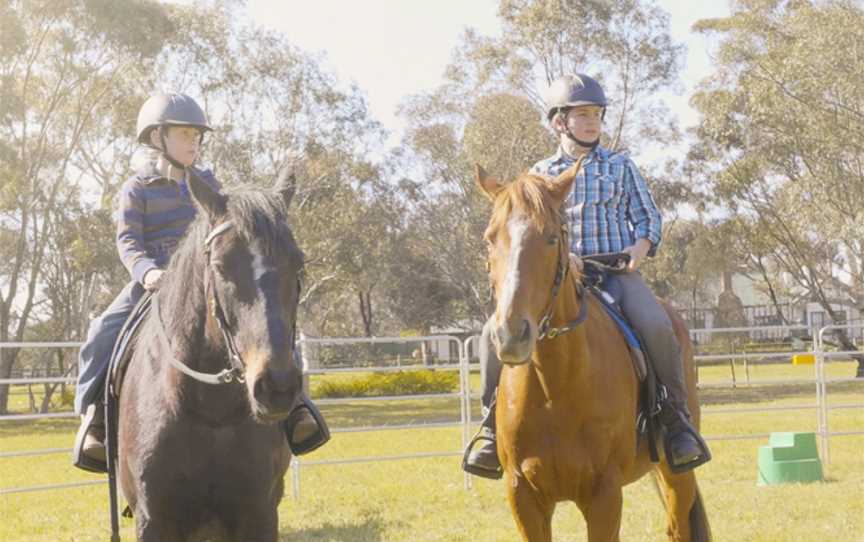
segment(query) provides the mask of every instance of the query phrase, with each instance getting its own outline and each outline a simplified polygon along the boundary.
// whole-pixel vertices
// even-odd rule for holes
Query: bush
[[[314,395],[318,398],[335,398],[427,394],[452,392],[458,390],[459,373],[448,371],[415,371],[405,372],[401,371],[392,373],[377,373],[350,379],[335,381],[323,381],[316,387]]]

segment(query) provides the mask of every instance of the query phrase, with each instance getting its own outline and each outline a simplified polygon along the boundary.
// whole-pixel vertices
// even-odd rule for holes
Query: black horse
[[[296,244],[287,220],[287,209],[294,191],[294,181],[281,176],[273,193],[246,190],[226,196],[215,192],[192,174],[188,184],[199,214],[173,257],[138,336],[119,402],[119,477],[121,488],[135,517],[138,540],[147,541],[203,540],[274,541],[278,535],[278,506],[283,494],[283,478],[290,461],[290,450],[279,424],[296,404],[301,392],[301,373],[292,358],[303,255]]]

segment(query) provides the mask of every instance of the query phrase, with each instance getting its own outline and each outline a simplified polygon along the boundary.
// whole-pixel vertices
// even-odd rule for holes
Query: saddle
[[[110,395],[115,398],[119,397],[124,377],[132,356],[133,349],[143,322],[151,307],[152,292],[146,291],[138,302],[122,327],[112,352],[107,382],[105,387],[106,403]]]

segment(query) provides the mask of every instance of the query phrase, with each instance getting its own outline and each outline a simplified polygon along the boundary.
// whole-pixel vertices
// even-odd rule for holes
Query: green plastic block
[[[757,486],[785,483],[805,483],[823,480],[821,461],[818,456],[815,433],[780,432],[771,434],[768,446],[760,446],[758,453],[758,467]]]

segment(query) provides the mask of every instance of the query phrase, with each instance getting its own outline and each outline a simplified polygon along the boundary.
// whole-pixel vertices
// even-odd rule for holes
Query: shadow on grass
[[[433,400],[366,402],[349,403],[333,405],[321,405],[321,410],[327,419],[329,424],[334,427],[351,427],[377,425],[394,425],[416,423],[459,422],[460,414],[458,399],[435,399]],[[472,405],[473,419],[479,419],[479,405]]]
[[[329,541],[360,542],[377,542],[383,540],[383,523],[380,516],[376,515],[366,516],[358,523],[340,523],[336,524],[328,522],[319,527],[300,530],[291,533],[281,534],[279,538],[280,542],[292,542],[324,540]]]
[[[67,419],[51,419],[35,420],[5,421],[0,424],[0,438],[7,436],[16,436],[24,434],[36,436],[53,435],[65,433],[69,434],[71,447],[79,422],[76,418],[69,418]]]
[[[704,405],[709,405],[735,403],[745,403],[749,404],[798,397],[805,399],[815,400],[815,384],[804,384],[740,385],[735,388],[706,388],[699,390],[700,402]],[[859,382],[845,382],[830,384],[829,393],[847,393],[864,391],[864,381]]]

